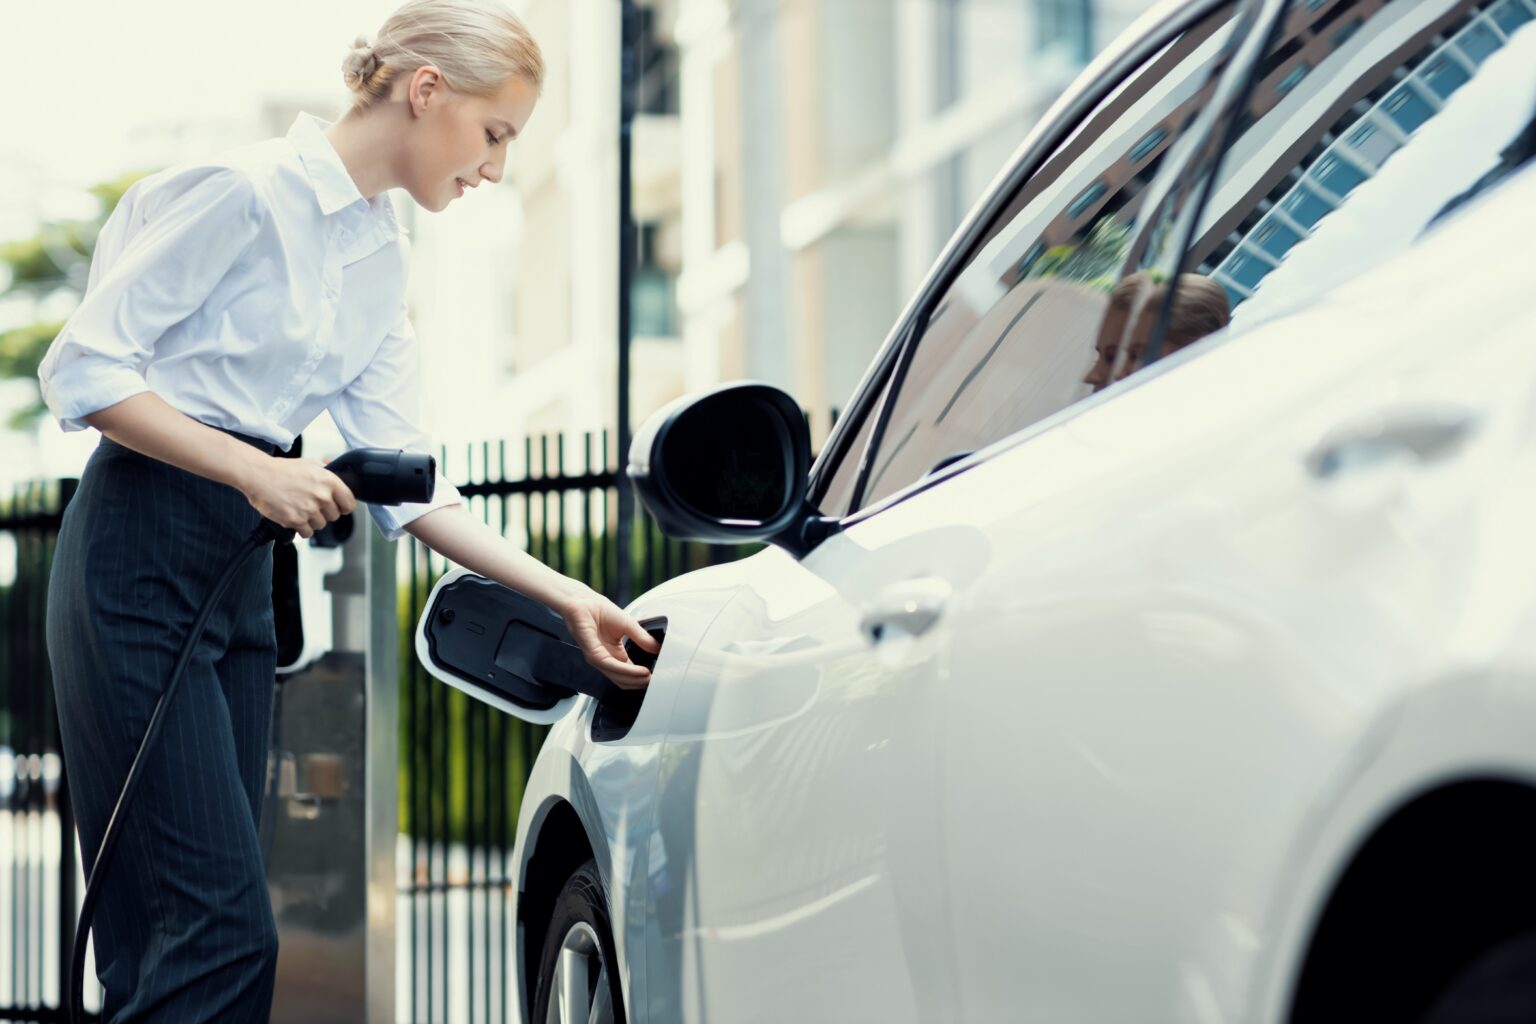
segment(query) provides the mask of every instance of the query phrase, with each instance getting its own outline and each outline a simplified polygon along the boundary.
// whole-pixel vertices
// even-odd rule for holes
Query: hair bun
[[[351,50],[343,62],[342,68],[346,84],[353,89],[361,88],[380,65],[379,59],[374,51],[372,43],[364,36],[360,35],[355,38]]]

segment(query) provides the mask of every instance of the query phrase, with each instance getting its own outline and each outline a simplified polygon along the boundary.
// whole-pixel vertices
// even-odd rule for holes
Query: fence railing
[[[0,501],[0,621],[6,625],[0,633],[0,930],[0,1020],[48,1023],[62,1020],[62,985],[74,936],[78,890],[74,825],[65,778],[45,643],[47,584],[59,524],[76,482],[67,480],[19,487]]]
[[[446,569],[444,560],[413,540],[399,544],[400,700],[397,1017],[405,1022],[512,1020],[515,923],[510,919],[511,859],[523,787],[546,730],[510,717],[431,679],[413,656],[412,631],[433,585]],[[0,501],[0,751],[0,975],[0,1021],[49,1023],[66,1020],[62,1005],[81,882],[45,642],[47,583],[59,527],[76,480],[24,486]],[[758,545],[723,546],[681,542],[664,537],[642,509],[631,524],[618,523],[618,454],[607,431],[471,445],[440,452],[440,466],[477,516],[546,564],[619,601],[683,572],[744,556]],[[629,565],[619,566],[615,538],[621,527],[631,532]],[[87,977],[86,1008],[99,1007],[100,989]]]
[[[411,540],[401,545],[401,721],[399,941],[402,956],[397,968],[397,1010],[400,1020],[499,1022],[513,1020],[515,922],[511,920],[512,852],[524,783],[547,730],[512,717],[431,680],[408,645],[430,589],[446,569],[443,559]],[[642,592],[676,574],[750,553],[756,546],[729,547],[680,542],[664,537],[642,509],[631,525],[630,566],[616,564],[619,477],[611,437],[605,432],[531,438],[518,445],[484,443],[441,452],[440,467],[458,486],[472,512],[548,565],[613,598]]]

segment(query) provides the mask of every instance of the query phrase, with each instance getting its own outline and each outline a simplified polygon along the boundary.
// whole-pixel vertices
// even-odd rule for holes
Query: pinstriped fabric
[[[278,944],[256,831],[266,766],[276,654],[270,595],[270,547],[248,563],[213,616],[168,714],[105,881],[93,936],[98,976],[105,989],[103,1020],[116,1024],[143,1021],[268,1021]],[[115,801],[190,623],[239,544],[260,519],[238,491],[103,440],[89,461],[61,527],[49,590],[47,634],[66,763],[86,871],[90,871]]]

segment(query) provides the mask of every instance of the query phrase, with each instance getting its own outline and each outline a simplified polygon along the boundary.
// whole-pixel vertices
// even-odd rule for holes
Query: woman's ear
[[[407,97],[413,114],[420,117],[427,110],[429,103],[438,101],[445,87],[439,69],[432,65],[424,65],[413,72],[410,79]]]

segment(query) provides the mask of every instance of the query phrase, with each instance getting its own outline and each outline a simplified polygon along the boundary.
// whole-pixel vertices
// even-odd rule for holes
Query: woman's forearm
[[[151,457],[248,493],[250,480],[260,471],[261,460],[270,458],[260,451],[223,432],[209,427],[178,411],[153,392],[143,392],[82,418],[117,443]]]
[[[474,516],[462,504],[436,509],[407,524],[404,529],[432,550],[471,571],[524,594],[563,614],[573,600],[590,596],[590,589],[548,567],[537,559],[521,550]]]

